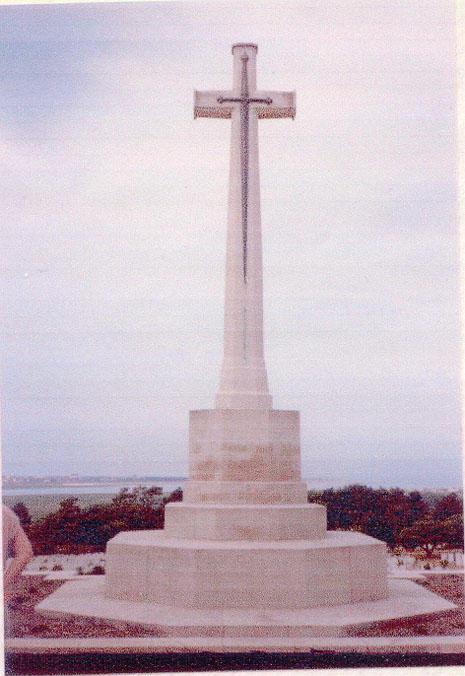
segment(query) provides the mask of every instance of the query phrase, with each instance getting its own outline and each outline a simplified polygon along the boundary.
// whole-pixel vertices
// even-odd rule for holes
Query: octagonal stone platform
[[[303,639],[318,636],[345,636],[351,627],[413,616],[424,615],[455,609],[454,604],[409,580],[389,580],[387,597],[381,600],[301,609],[216,609],[176,608],[148,601],[133,601],[109,599],[104,595],[104,576],[85,576],[79,580],[67,582],[39,604],[36,609],[42,616],[61,617],[66,614],[133,623],[153,629],[157,636],[191,637],[194,642],[206,637],[227,638],[226,651],[237,644],[240,648],[244,638],[264,640],[271,637]],[[261,649],[262,643],[256,643],[256,650]]]
[[[226,542],[172,538],[162,531],[122,532],[108,543],[105,594],[110,599],[141,601],[152,601],[177,608],[227,609],[248,608],[266,609],[271,608],[302,609],[309,607],[378,600],[387,596],[386,552],[384,543],[362,534],[350,532],[329,532],[322,538],[279,541],[237,540]]]

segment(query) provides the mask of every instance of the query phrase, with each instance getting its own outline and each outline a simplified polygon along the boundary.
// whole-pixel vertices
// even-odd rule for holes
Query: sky
[[[297,90],[297,119],[259,122],[264,273],[265,353],[274,408],[297,409],[301,414],[302,475],[309,479],[403,487],[461,486],[459,378],[459,277],[457,252],[454,5],[446,0],[317,0],[297,3],[187,2],[0,7],[0,195],[3,226],[3,473],[8,474],[132,474],[187,475],[188,410],[212,407],[221,363],[230,121],[193,118],[193,89],[229,89],[232,81],[231,43],[258,43],[258,88]]]

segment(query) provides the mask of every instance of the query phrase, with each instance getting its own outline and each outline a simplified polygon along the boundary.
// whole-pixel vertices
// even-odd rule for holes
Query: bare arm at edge
[[[14,553],[14,557],[8,567],[5,571],[3,576],[4,594],[5,601],[12,597],[13,590],[13,586],[16,579],[20,576],[21,572],[33,556],[33,552],[31,544],[27,536],[22,528],[19,527],[13,541],[12,546]]]

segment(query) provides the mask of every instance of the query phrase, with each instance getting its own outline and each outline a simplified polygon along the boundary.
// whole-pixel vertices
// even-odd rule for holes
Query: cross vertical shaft
[[[234,46],[233,50],[234,64],[233,101],[224,101],[223,105],[232,105],[231,143],[228,212],[224,323],[224,354],[219,387],[215,402],[216,408],[272,408],[272,400],[268,388],[268,382],[264,356],[263,319],[262,256],[258,156],[258,126],[256,114],[248,100],[250,94],[255,88],[255,72],[256,48],[249,46]]]
[[[216,409],[272,409],[272,400],[269,390],[264,358],[263,321],[262,255],[258,150],[258,119],[269,117],[293,117],[295,113],[295,94],[282,92],[260,92],[256,90],[256,45],[248,44],[233,45],[233,91],[195,92],[194,117],[215,117],[231,119],[231,133],[225,297],[224,324],[224,354],[219,387],[215,401]]]

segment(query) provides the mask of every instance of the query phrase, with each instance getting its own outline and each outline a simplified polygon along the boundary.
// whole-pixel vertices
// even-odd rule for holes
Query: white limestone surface
[[[168,537],[164,531],[133,531],[119,533],[107,544],[106,593],[109,598],[152,601],[177,607],[217,608],[228,609],[254,607],[258,609],[277,608],[303,608],[379,599],[387,595],[386,544],[360,533],[329,531],[324,538],[274,541],[256,540],[219,541],[215,540],[192,540]]]
[[[238,540],[273,541],[303,539],[320,539],[326,536],[326,507],[317,504],[287,505],[258,505],[186,504],[181,503],[170,503],[166,506],[164,531],[168,537],[177,537],[195,540],[204,539],[208,540],[231,541]]]
[[[92,552],[94,553],[74,554],[51,554],[34,556],[24,569],[23,574],[41,574],[46,575],[52,572],[69,571],[81,568],[84,573],[89,572],[97,565],[101,566],[105,566],[105,554],[102,552]]]
[[[192,479],[185,482],[183,489],[183,504],[190,504],[198,503],[231,504],[303,504],[307,503],[307,484],[302,481],[219,481],[215,480],[197,481]]]
[[[272,409],[272,398],[269,392],[264,355],[263,324],[263,284],[258,141],[258,119],[295,117],[295,92],[257,90],[256,64],[257,46],[249,43],[233,44],[233,81],[231,90],[194,92],[194,117],[231,119],[226,266],[224,320],[224,353],[219,386],[215,401],[216,409]]]
[[[146,636],[142,637],[42,638],[29,637],[25,638],[5,639],[5,651],[9,654],[104,654],[172,654],[193,653],[201,651],[224,653],[270,652],[288,654],[310,652],[314,650],[322,651],[367,654],[452,654],[456,655],[465,653],[465,635],[432,635],[428,636],[312,637],[278,637],[274,638],[264,637],[253,638],[249,637],[158,637]]]
[[[195,481],[204,481],[208,480],[233,482],[246,481],[300,481],[300,430],[299,415],[298,411],[270,410],[240,410],[213,409],[190,411],[189,436],[189,478]]]
[[[97,576],[80,581],[67,582],[38,605],[36,609],[39,613],[50,616],[69,614],[135,623],[156,628],[166,635],[179,636],[191,636],[197,638],[212,636],[223,637],[281,637],[340,636],[351,626],[439,612],[457,608],[454,604],[410,581],[404,580],[391,580],[387,597],[380,600],[301,609],[258,609],[253,607],[240,609],[217,609],[177,608],[152,602],[116,600],[107,598],[104,593],[104,580]]]
[[[51,580],[68,580],[81,579],[85,578],[85,575],[80,575],[74,570],[63,570],[59,571],[53,571],[47,574],[44,579],[48,581]]]

